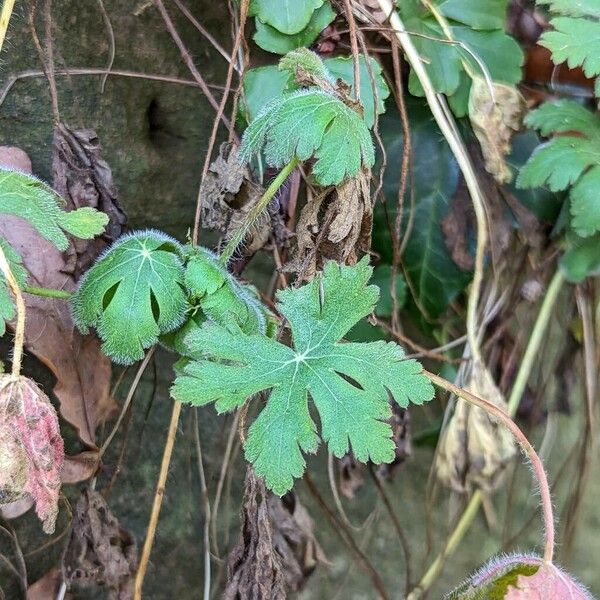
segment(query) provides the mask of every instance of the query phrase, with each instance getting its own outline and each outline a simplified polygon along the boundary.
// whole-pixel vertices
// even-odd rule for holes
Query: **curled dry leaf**
[[[358,491],[364,486],[364,465],[356,460],[352,454],[348,453],[338,460],[339,482],[339,489],[343,496],[349,499],[353,499]]]
[[[107,245],[122,235],[126,221],[126,216],[118,200],[110,167],[101,157],[99,140],[94,130],[72,130],[62,122],[55,127],[53,143],[53,187],[61,197],[65,199],[67,209],[71,210],[84,207],[91,207],[103,212],[109,217],[109,222],[103,234],[91,240],[72,239],[72,245],[66,254],[69,259],[63,269],[79,277]]]
[[[228,579],[223,597],[224,600],[282,600],[286,598],[285,578],[280,559],[273,545],[273,534],[267,502],[267,493],[263,481],[256,476],[251,466],[247,467],[242,516],[241,538],[230,554],[228,561]]]
[[[480,143],[485,162],[485,168],[500,183],[507,183],[511,180],[512,175],[505,158],[510,151],[510,144],[513,133],[520,129],[524,112],[526,107],[524,99],[516,87],[494,82],[489,82],[482,78],[474,77],[470,91],[468,111],[471,123],[476,136]]]
[[[325,193],[309,199],[303,208],[296,228],[297,238],[297,249],[293,260],[285,269],[302,273],[305,279],[311,280],[316,270],[321,269],[327,260],[333,260],[345,264],[355,264],[361,253],[369,251],[370,245],[373,215],[373,209],[369,186],[370,170],[363,168],[358,175],[347,179],[329,193]]]
[[[15,378],[10,375],[0,375],[0,502],[13,502],[28,495],[34,500],[36,513],[42,522],[44,532],[53,533],[58,512],[58,503],[61,481],[60,476],[64,458],[64,445],[60,433],[57,415],[48,398],[32,380],[22,377]]]
[[[237,151],[230,144],[222,144],[219,155],[211,165],[200,189],[202,224],[206,227],[220,231],[227,240],[235,230],[236,231],[245,219],[248,213],[258,201],[264,192],[263,188],[249,179],[247,167],[238,161]],[[288,235],[276,202],[272,202],[262,216],[252,227],[240,248],[241,253],[245,256],[251,256],[266,244],[272,232],[278,240],[284,241]]]
[[[327,559],[314,534],[314,523],[307,510],[300,502],[293,490],[282,498],[270,493],[267,501],[273,532],[273,545],[279,556],[284,577],[288,588],[295,592],[300,590],[319,563],[324,564],[328,563]]]
[[[488,492],[495,489],[499,484],[506,467],[516,454],[515,442],[509,431],[480,408],[471,405],[461,399],[457,399],[454,412],[440,438],[435,466],[437,477],[443,484],[461,493],[470,492],[474,486]],[[485,365],[477,362],[473,364],[471,377],[465,386],[466,390],[477,396],[485,399],[506,411],[507,406],[503,396]]]
[[[486,598],[491,598],[503,600],[594,600],[590,593],[567,573],[555,565],[544,560],[534,555],[520,555],[516,554],[496,557],[480,569],[466,581],[455,590],[446,596],[446,600],[476,600]]]
[[[389,420],[392,427],[392,435],[395,446],[395,459],[389,464],[383,463],[377,466],[377,474],[385,480],[391,480],[399,466],[405,462],[412,452],[410,420],[410,414],[408,410],[400,407],[395,403],[392,404],[392,416]]]
[[[109,591],[109,597],[113,600],[129,600],[133,594],[133,580],[137,567],[137,550],[135,542],[131,535],[120,527],[119,522],[110,510],[102,495],[96,491],[88,488],[83,490],[76,507],[70,538],[63,559],[63,579],[70,586],[74,584],[84,587],[97,586],[106,586]]]
[[[99,341],[93,336],[83,336],[75,329],[68,304],[62,300],[56,300],[25,294],[27,321],[25,347],[50,369],[56,380],[54,392],[60,403],[61,416],[78,430],[79,437],[86,446],[95,449],[95,429],[114,409],[115,405],[110,395],[111,364],[109,360],[101,353]],[[30,285],[60,289],[70,291],[75,289],[76,281],[72,260],[41,236],[26,222],[16,217],[3,215],[0,225],[0,236],[7,240],[22,258],[28,271]],[[9,167],[23,166],[26,155],[14,148],[6,149],[0,148],[0,163]],[[70,471],[70,481],[79,481],[90,477],[93,472],[93,464],[87,460],[73,462]]]

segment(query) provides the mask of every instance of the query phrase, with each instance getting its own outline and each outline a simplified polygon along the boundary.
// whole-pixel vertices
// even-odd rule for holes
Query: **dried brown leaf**
[[[63,270],[73,273],[76,278],[80,276],[106,246],[122,235],[126,221],[126,216],[117,198],[110,167],[101,157],[99,139],[93,130],[72,130],[62,122],[55,127],[53,143],[53,188],[66,200],[66,208],[70,210],[85,207],[91,207],[108,214],[109,222],[103,235],[91,240],[83,240],[73,239],[71,247],[66,253],[69,258]]]
[[[242,524],[240,541],[230,554],[228,561],[228,578],[223,600],[286,600],[285,578],[280,559],[273,545],[273,532],[270,520],[266,489],[262,480],[257,477],[252,468],[248,466],[247,470],[242,513]]]
[[[408,410],[400,407],[394,402],[392,405],[392,417],[387,421],[391,424],[392,430],[392,435],[395,445],[395,458],[391,463],[378,465],[377,470],[378,475],[386,480],[391,480],[399,466],[403,464],[412,453],[410,419],[410,414]]]
[[[270,493],[268,499],[268,509],[273,531],[273,545],[279,556],[284,577],[288,588],[295,592],[299,591],[304,585],[319,563],[328,564],[326,557],[314,534],[314,522],[307,511],[292,490],[282,498]]]
[[[62,575],[59,568],[53,568],[34,583],[27,588],[27,600],[55,600],[61,585]],[[68,592],[64,595],[64,600],[70,600],[74,597]]]
[[[480,408],[471,405],[461,399],[457,399],[454,412],[440,438],[435,466],[438,479],[445,485],[461,493],[469,492],[475,487],[487,491],[495,489],[499,484],[507,466],[516,454],[515,442],[509,431]],[[491,402],[506,411],[506,401],[484,364],[474,363],[472,373],[465,389],[475,395]]]
[[[58,513],[58,503],[61,481],[61,473],[64,457],[64,445],[60,433],[57,415],[48,398],[32,380],[24,377],[15,378],[11,375],[0,375],[0,502],[11,502],[27,496],[31,497],[35,504],[36,513],[42,522],[44,532],[53,534]]]
[[[339,489],[343,496],[349,499],[353,499],[358,491],[364,486],[364,465],[356,460],[352,454],[346,454],[338,461],[339,479]]]
[[[111,600],[127,600],[133,597],[133,583],[137,565],[137,550],[135,542],[131,535],[120,527],[119,522],[110,510],[102,495],[96,491],[88,488],[83,490],[76,507],[70,538],[63,559],[63,580],[70,586],[74,584],[84,588],[92,586],[107,586]]]
[[[511,180],[512,175],[504,157],[510,152],[510,144],[513,133],[520,129],[526,105],[524,99],[516,87],[495,82],[491,82],[476,76],[473,80],[469,97],[469,117],[475,134],[480,143],[485,162],[485,169],[500,183],[506,183]]]

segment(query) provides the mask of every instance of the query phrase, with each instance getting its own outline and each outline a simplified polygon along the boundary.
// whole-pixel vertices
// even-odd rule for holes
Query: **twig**
[[[8,262],[4,252],[0,245],[0,269],[15,297],[17,316],[12,364],[12,378],[18,379],[20,374],[23,352],[25,329],[26,310],[25,305],[21,291]]]
[[[165,490],[165,486],[176,436],[182,406],[180,402],[174,400],[169,428],[164,450],[156,491],[154,497],[151,513],[145,540],[135,581],[134,594],[134,600],[142,600],[142,592],[144,580],[148,565],[152,549],[162,502]]]
[[[108,62],[105,73],[101,81],[101,88],[100,86],[101,93],[104,93],[106,82],[111,72],[115,57],[116,51],[115,37],[114,32],[110,18],[102,0],[97,0],[107,31],[109,40],[109,53]]]
[[[357,31],[355,19],[350,0],[343,0],[346,18],[348,23],[350,32],[351,50],[353,61],[353,78],[354,96],[357,102],[360,102],[360,70],[359,53],[357,39]]]
[[[0,50],[1,52],[6,35],[11,16],[14,8],[15,0],[4,0],[1,13],[0,14]]]
[[[219,105],[215,99],[201,74],[198,70],[193,61],[190,54],[178,33],[162,1],[163,0],[154,0],[155,5],[159,11],[162,17],[168,31],[179,50],[183,60],[193,77],[196,81],[207,99],[213,108],[217,111],[219,110]],[[229,120],[225,115],[221,115],[221,119],[226,126],[230,126]]]

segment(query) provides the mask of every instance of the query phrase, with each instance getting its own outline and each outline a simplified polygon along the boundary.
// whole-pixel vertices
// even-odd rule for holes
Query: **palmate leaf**
[[[591,236],[600,229],[600,205],[598,201],[598,189],[600,189],[600,119],[593,113],[573,101],[562,100],[546,103],[529,114],[525,121],[527,125],[538,130],[545,135],[558,133],[562,134],[539,146],[521,170],[517,183],[520,188],[536,187],[547,185],[553,191],[565,190],[571,186],[570,193],[571,226],[577,234],[583,237]]]
[[[331,94],[315,89],[307,89],[277,98],[264,108],[262,113],[252,122],[245,132],[239,154],[241,161],[248,160],[264,148],[266,162],[273,167],[280,168],[296,157],[303,161],[315,157],[312,174],[320,185],[336,185],[346,178],[356,175],[364,163],[368,168],[374,164],[374,150],[369,131],[361,117],[357,113]]]
[[[549,22],[554,30],[544,32],[540,38],[539,43],[551,51],[553,62],[557,64],[565,62],[571,68],[581,67],[587,77],[593,77],[600,74],[600,0],[538,0],[538,4],[548,5],[550,10],[556,16]]]
[[[90,239],[102,233],[108,221],[107,215],[92,208],[86,207],[67,212],[62,209],[64,202],[49,186],[32,176],[16,171],[0,169],[0,213],[16,216],[26,220],[45,238],[54,244],[58,249],[63,251],[67,249],[69,242],[64,232],[69,233],[81,239]]]
[[[156,343],[159,335],[174,330],[184,321],[188,304],[183,288],[184,270],[181,256],[182,248],[176,240],[158,231],[150,230],[124,236],[114,243],[85,274],[72,298],[72,306],[75,323],[84,334],[91,327],[95,327],[103,343],[103,350],[115,363],[130,364],[143,357],[144,349]]]
[[[0,338],[6,333],[6,322],[15,317],[15,307],[4,275],[0,272]],[[0,237],[0,246],[8,262],[10,268],[17,282],[21,286],[25,286],[27,279],[27,272],[22,264],[22,260],[18,253],[4,239]]]
[[[293,349],[265,336],[234,333],[216,324],[207,324],[187,339],[200,355],[198,359],[187,364],[171,389],[173,397],[180,401],[203,405],[214,401],[219,412],[231,410],[242,405],[249,397],[262,391],[272,390],[266,405],[250,428],[245,449],[247,458],[274,492],[281,495],[292,487],[294,478],[302,475],[305,465],[302,452],[315,452],[319,442],[317,430],[309,412],[308,395],[313,400],[320,417],[322,437],[332,453],[339,457],[351,449],[358,460],[379,463],[394,460],[394,450],[390,426],[382,420],[390,416],[389,393],[402,408],[411,402],[419,404],[432,399],[433,391],[418,362],[405,359],[402,349],[394,343],[340,343],[341,338],[359,321],[373,310],[379,294],[377,287],[367,285],[372,272],[366,258],[353,267],[342,266],[334,262],[327,263],[323,276],[297,289],[287,289],[278,294],[278,309],[290,325],[293,339]]]

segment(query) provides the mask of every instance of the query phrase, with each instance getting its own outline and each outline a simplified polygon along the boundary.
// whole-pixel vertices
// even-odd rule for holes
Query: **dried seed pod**
[[[516,554],[494,558],[455,590],[446,596],[446,600],[476,600],[486,598],[502,600],[594,600],[590,593],[568,574],[554,564],[547,562],[535,555],[520,555]]]
[[[476,136],[480,143],[485,162],[485,169],[500,183],[507,183],[512,179],[512,174],[506,162],[505,157],[510,151],[510,143],[513,133],[520,129],[524,112],[526,107],[524,98],[515,87],[495,82],[490,82],[475,76],[471,87],[468,110],[471,123]]]
[[[28,496],[34,500],[37,514],[43,524],[43,530],[47,533],[53,533],[58,512],[58,503],[61,481],[60,476],[64,459],[64,445],[60,434],[57,414],[49,399],[33,381],[22,376],[0,375],[0,471],[0,502],[4,503]]]
[[[509,431],[480,408],[472,406],[462,399],[458,399],[454,412],[440,438],[436,460],[436,473],[439,480],[446,485],[461,493],[470,492],[474,486],[488,492],[495,489],[498,485],[507,465],[516,454],[516,446],[513,438]],[[507,406],[502,394],[495,384],[490,373],[482,363],[477,362],[473,365],[471,377],[464,389],[475,395],[485,399],[506,411]]]

